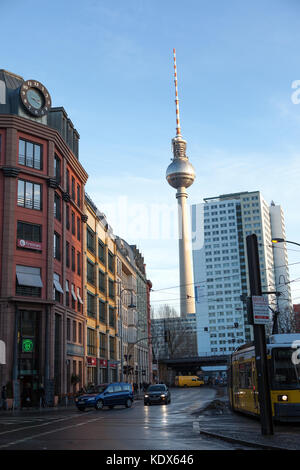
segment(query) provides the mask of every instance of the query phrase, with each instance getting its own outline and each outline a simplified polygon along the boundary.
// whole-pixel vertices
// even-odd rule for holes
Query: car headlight
[[[167,396],[165,394],[161,394],[161,398],[165,398]]]
[[[147,394],[146,393],[144,397],[147,398],[150,396]]]
[[[282,395],[278,395],[278,401],[282,401],[284,402],[288,401],[288,395],[284,394]]]

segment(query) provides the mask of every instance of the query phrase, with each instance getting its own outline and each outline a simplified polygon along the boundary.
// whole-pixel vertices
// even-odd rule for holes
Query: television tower
[[[171,186],[177,189],[176,197],[178,202],[178,216],[179,238],[179,257],[180,279],[180,315],[183,317],[191,313],[195,313],[195,301],[192,264],[191,259],[190,236],[190,219],[187,206],[187,199],[188,195],[186,189],[193,184],[195,177],[195,171],[186,154],[186,141],[182,139],[181,132],[179,110],[179,104],[177,82],[176,52],[173,48],[174,60],[175,104],[176,104],[176,135],[172,140],[173,157],[172,162],[168,167],[166,173],[166,179]]]

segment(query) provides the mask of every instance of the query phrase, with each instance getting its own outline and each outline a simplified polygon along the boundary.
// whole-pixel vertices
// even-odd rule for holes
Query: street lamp
[[[296,242],[286,240],[282,238],[273,238],[272,241],[273,244],[280,243],[284,243],[282,242],[294,244],[300,246],[300,244]]]

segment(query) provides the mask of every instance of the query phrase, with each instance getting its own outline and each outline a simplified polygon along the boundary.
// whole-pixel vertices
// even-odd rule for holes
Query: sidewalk
[[[274,425],[274,434],[269,436],[262,435],[260,420],[233,412],[229,408],[226,390],[219,389],[216,399],[205,408],[197,413],[198,417],[199,429],[200,434],[221,439],[227,441],[263,449],[276,450],[300,450],[300,423],[278,424]]]

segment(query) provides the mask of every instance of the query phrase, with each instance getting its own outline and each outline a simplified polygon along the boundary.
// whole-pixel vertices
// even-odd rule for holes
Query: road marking
[[[77,427],[82,426],[88,423],[89,423],[103,419],[103,417],[98,417],[100,418],[95,418],[84,422],[72,425],[67,426],[53,430],[38,434],[14,441],[13,441],[9,443],[0,445],[0,448],[4,448],[21,443],[46,435],[59,432],[68,429]]]
[[[43,424],[36,424],[31,426],[27,426],[15,429],[8,430],[6,431],[0,432],[0,435],[9,434],[7,433],[17,432],[33,428],[45,426],[59,422],[67,420],[74,418],[82,417],[82,415],[73,415],[68,417],[54,420],[42,423]]]

